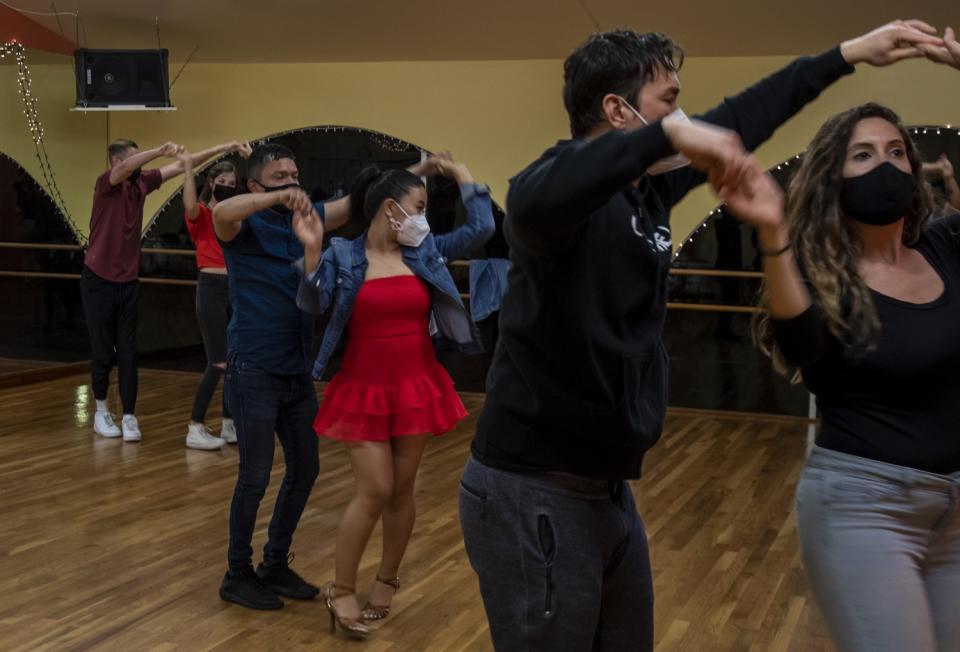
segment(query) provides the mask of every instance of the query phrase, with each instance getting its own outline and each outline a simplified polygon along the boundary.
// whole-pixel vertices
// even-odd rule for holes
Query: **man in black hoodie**
[[[690,122],[677,108],[682,50],[664,34],[617,31],[594,34],[564,62],[564,99],[574,139],[560,143],[511,180],[504,231],[511,248],[512,267],[500,317],[500,334],[487,382],[487,397],[461,483],[460,513],[468,557],[477,574],[494,644],[497,650],[653,650],[653,594],[646,536],[627,481],[639,477],[644,453],[660,436],[666,404],[667,359],[662,340],[671,249],[670,209],[710,175],[730,179],[743,175],[747,155],[823,90],[862,62],[880,66],[922,55],[917,44],[940,42],[933,28],[918,21],[897,21],[815,57],[803,57]]]

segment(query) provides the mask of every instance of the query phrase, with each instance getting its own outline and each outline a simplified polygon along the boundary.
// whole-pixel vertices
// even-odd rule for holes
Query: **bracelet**
[[[785,253],[792,248],[792,242],[788,242],[784,247],[778,250],[770,252],[764,250],[758,247],[760,254],[764,257],[776,257],[781,255]]]

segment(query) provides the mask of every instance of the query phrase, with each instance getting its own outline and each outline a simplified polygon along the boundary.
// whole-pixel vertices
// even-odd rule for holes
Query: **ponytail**
[[[362,169],[354,181],[350,189],[350,213],[349,220],[351,224],[362,225],[366,228],[373,217],[366,217],[365,205],[371,187],[379,178],[382,174],[381,170],[375,165],[371,165]]]
[[[379,210],[384,201],[391,199],[398,201],[412,189],[416,187],[424,187],[422,180],[417,176],[405,169],[396,169],[381,171],[377,166],[373,165],[363,169],[353,182],[350,193],[350,223],[361,226],[365,229],[369,227],[370,223]]]

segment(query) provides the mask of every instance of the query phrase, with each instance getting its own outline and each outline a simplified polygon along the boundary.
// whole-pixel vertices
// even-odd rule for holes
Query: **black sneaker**
[[[293,599],[308,600],[315,598],[319,593],[319,588],[307,582],[289,567],[289,563],[293,560],[292,552],[288,559],[269,563],[262,563],[256,568],[256,573],[260,580],[276,594],[282,596]]]
[[[271,589],[263,583],[250,565],[238,571],[228,571],[225,575],[219,591],[220,598],[225,601],[235,603],[251,609],[264,610],[274,610],[283,608],[283,603]]]

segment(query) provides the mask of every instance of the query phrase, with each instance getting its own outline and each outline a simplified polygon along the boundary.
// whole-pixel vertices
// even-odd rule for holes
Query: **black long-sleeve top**
[[[816,303],[796,318],[773,322],[776,340],[787,361],[801,369],[804,383],[816,397],[823,422],[816,441],[820,446],[849,454],[941,474],[960,472],[960,214],[933,221],[915,246],[942,278],[945,292],[936,300],[922,304],[908,303],[872,291],[882,333],[877,348],[860,361],[849,360],[841,343],[830,332]]]
[[[644,452],[659,439],[666,405],[667,359],[661,338],[666,312],[666,291],[671,252],[670,209],[706,177],[690,167],[654,177],[643,176],[650,164],[674,152],[659,123],[628,133],[614,130],[588,142],[577,140],[560,142],[510,181],[504,232],[511,249],[512,266],[500,316],[500,334],[487,381],[487,395],[471,451],[485,465],[516,471],[560,471],[608,479],[639,478]],[[737,131],[747,149],[753,150],[825,88],[852,70],[837,48],[817,57],[802,57],[698,118]],[[642,177],[638,189],[630,183]]]

